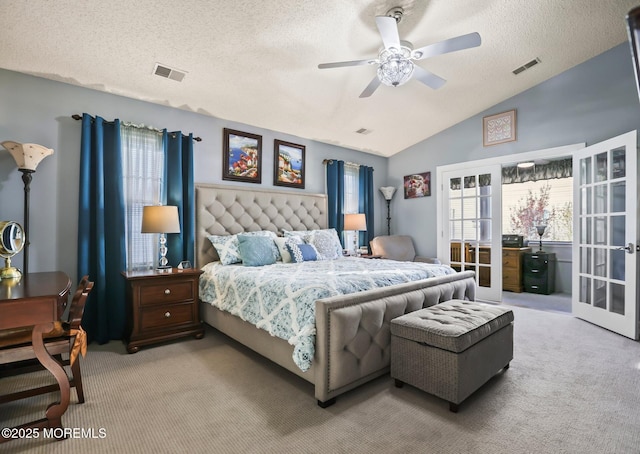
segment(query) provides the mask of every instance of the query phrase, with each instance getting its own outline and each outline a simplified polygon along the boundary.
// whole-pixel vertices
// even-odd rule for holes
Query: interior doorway
[[[478,300],[501,302],[518,305],[530,304],[532,307],[566,313],[566,308],[570,306],[571,290],[562,295],[547,296],[527,293],[522,297],[516,293],[503,291],[503,264],[501,239],[502,231],[502,205],[497,209],[491,209],[490,217],[493,221],[491,225],[497,224],[501,226],[498,230],[491,229],[491,239],[482,237],[483,230],[478,226],[487,220],[485,213],[478,209],[475,220],[467,219],[467,215],[452,216],[451,208],[456,202],[451,195],[451,180],[456,174],[475,173],[478,169],[496,166],[500,169],[504,166],[512,166],[522,161],[555,160],[572,155],[574,151],[585,148],[584,142],[566,146],[521,153],[438,167],[436,171],[436,178],[440,185],[437,202],[438,208],[437,226],[440,233],[438,237],[438,255],[447,263],[467,268],[476,267],[485,271],[482,275],[476,273],[479,290],[500,287],[496,297],[492,290],[491,297],[487,298],[479,291],[477,296]],[[454,228],[458,223],[464,225],[465,221],[470,228],[466,230],[481,236],[474,236],[473,241],[464,241],[468,235],[463,233],[459,242]],[[487,267],[486,245],[480,243],[489,239],[492,245],[490,267]],[[494,197],[497,192],[504,193],[502,186],[493,184],[491,190]],[[571,261],[570,242],[564,247],[569,250],[567,262]],[[498,257],[492,257],[498,251]],[[488,281],[488,272],[492,273]],[[470,243],[468,250],[465,243]],[[477,227],[473,228],[474,222]],[[492,274],[498,272],[497,276]],[[501,199],[501,194],[497,199]]]

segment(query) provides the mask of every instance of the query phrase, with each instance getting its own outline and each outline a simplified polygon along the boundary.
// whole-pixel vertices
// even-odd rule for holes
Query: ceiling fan
[[[376,16],[376,24],[382,38],[384,46],[375,59],[370,59],[319,64],[317,68],[322,69],[366,65],[378,65],[377,74],[374,78],[358,97],[363,98],[371,96],[381,83],[390,86],[398,86],[402,85],[411,79],[413,75],[422,83],[434,89],[438,89],[445,84],[446,80],[413,63],[434,56],[480,46],[481,38],[479,34],[474,32],[415,49],[409,41],[400,41],[398,27],[405,11],[400,7],[395,7],[388,11],[386,16]]]

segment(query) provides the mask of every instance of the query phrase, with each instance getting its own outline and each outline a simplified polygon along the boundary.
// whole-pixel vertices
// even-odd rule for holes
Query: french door
[[[443,227],[443,243],[448,246],[445,254],[453,268],[459,271],[471,270],[476,272],[477,289],[476,294],[477,299],[500,302],[501,298],[502,284],[501,226],[499,221],[501,217],[501,168],[499,164],[482,167],[475,167],[471,169],[443,172],[443,211],[448,214],[446,223]]]
[[[637,291],[638,233],[637,140],[635,131],[628,133],[588,147],[574,153],[573,163],[574,185],[574,231],[573,254],[572,311],[575,316],[633,339],[638,339],[638,296]]]

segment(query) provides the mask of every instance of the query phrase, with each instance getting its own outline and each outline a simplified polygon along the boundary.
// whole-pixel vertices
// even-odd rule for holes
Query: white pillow
[[[289,251],[286,246],[287,242],[292,243],[304,243],[302,237],[289,237],[287,238],[283,237],[278,237],[274,239],[274,243],[276,244],[280,254],[283,263],[290,263],[293,261]]]
[[[342,247],[335,229],[331,228],[332,229],[315,230],[310,232],[310,234],[304,237],[306,243],[314,245],[318,252],[318,260],[332,260],[340,258],[342,255]]]

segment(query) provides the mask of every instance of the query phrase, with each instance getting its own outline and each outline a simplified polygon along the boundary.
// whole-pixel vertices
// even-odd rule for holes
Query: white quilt
[[[229,312],[277,337],[284,339],[294,346],[293,361],[303,371],[308,370],[314,357],[315,347],[315,301],[322,298],[351,293],[432,277],[454,274],[455,270],[446,265],[438,265],[423,263],[346,257],[334,260],[311,261],[300,263],[280,263],[259,267],[236,265],[222,265],[218,262],[209,263],[202,268],[204,272],[200,279],[200,296],[201,300]]]

